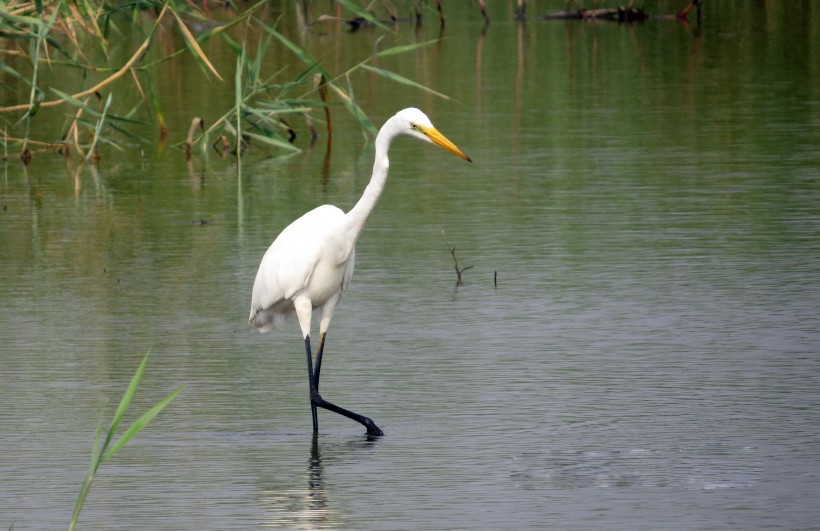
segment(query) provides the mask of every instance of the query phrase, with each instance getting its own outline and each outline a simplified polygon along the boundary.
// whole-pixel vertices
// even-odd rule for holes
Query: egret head
[[[432,143],[470,162],[471,158],[464,153],[452,142],[448,139],[435,128],[429,119],[423,112],[416,108],[407,108],[400,111],[395,115],[394,119],[398,119],[401,128],[400,133],[405,134],[419,139],[423,141]]]

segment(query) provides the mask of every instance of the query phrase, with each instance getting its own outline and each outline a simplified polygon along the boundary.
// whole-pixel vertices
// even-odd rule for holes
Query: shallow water
[[[350,208],[367,182],[372,156],[355,125],[339,114],[330,170],[323,179],[323,147],[281,160],[249,152],[239,177],[231,161],[196,159],[191,167],[174,151],[73,168],[58,158],[4,166],[0,199],[0,335],[2,443],[0,525],[21,530],[67,526],[88,463],[97,421],[110,418],[144,352],[153,353],[128,421],[183,384],[184,392],[99,473],[80,519],[84,528],[475,529],[525,528],[708,529],[813,528],[820,517],[815,500],[820,492],[820,322],[820,223],[820,71],[816,68],[818,15],[804,2],[803,24],[793,28],[794,9],[741,4],[708,6],[700,31],[663,20],[634,26],[529,21],[518,27],[498,12],[482,37],[480,23],[450,21],[442,45],[380,64],[458,98],[450,103],[375,78],[357,92],[377,124],[400,106],[421,105],[441,130],[473,157],[473,165],[408,140],[395,144],[387,189],[357,248],[356,274],[330,328],[322,381],[324,397],[373,418],[388,435],[368,441],[359,424],[320,410],[320,437],[312,442],[303,351],[296,322],[263,336],[246,326],[253,275],[268,244],[290,220],[321,202]],[[454,245],[465,283],[458,288],[448,245]],[[375,34],[340,35],[366,47]],[[415,38],[436,36],[431,26]]]

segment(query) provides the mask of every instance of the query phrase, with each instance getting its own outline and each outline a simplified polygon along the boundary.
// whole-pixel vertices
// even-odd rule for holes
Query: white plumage
[[[264,332],[282,323],[283,319],[295,311],[295,300],[306,298],[312,306],[329,317],[335,304],[347,288],[352,275],[355,256],[355,246],[344,242],[337,233],[343,224],[345,213],[333,205],[323,205],[305,214],[285,228],[268,249],[263,258],[254,283],[250,323]],[[302,331],[304,336],[309,335],[309,328]],[[329,305],[332,298],[336,299]]]

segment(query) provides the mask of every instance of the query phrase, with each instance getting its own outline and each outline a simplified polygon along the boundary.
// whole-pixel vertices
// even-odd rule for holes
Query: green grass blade
[[[330,80],[331,76],[321,68],[315,60],[311,57],[300,47],[291,41],[272,27],[268,26],[261,22],[259,22],[260,27],[275,37],[294,53],[300,60],[314,68],[320,73],[321,73]]]
[[[64,99],[69,104],[83,110],[84,114],[92,117],[99,118],[103,116],[103,113],[84,102],[66,93],[52,87],[49,89],[56,94],[60,99]],[[115,121],[130,124],[144,125],[145,121],[133,119],[126,117],[118,116],[111,114],[107,114],[106,119],[110,121]],[[136,108],[128,113],[129,115],[133,115]],[[127,135],[136,138],[133,134],[123,132]],[[136,105],[139,106],[141,102]]]
[[[101,137],[102,128],[105,122],[106,114],[109,108],[112,101],[113,93],[109,93],[104,106],[101,116],[100,116],[94,129],[94,135],[91,146],[89,150],[87,158],[90,158],[95,155],[96,151],[96,147]]]
[[[130,140],[139,142],[148,143],[149,141],[144,137],[131,132],[112,121],[116,117],[110,116],[108,126],[112,129]]]
[[[246,131],[242,134],[262,143],[287,150],[290,152],[300,152],[301,149],[283,140],[256,133]]]
[[[335,92],[341,99],[343,104],[348,110],[359,122],[362,127],[368,132],[374,136],[378,133],[378,129],[373,124],[364,111],[355,102],[353,97],[352,97],[334,82],[328,82],[327,86]],[[350,88],[350,92],[352,93],[352,88]]]
[[[422,90],[446,100],[452,100],[449,96],[443,94],[412,80],[390,71],[364,64],[360,66],[367,71],[377,74],[396,82]]]
[[[227,33],[222,35],[223,41],[227,43],[228,47],[237,55],[241,55],[241,45],[228,34]]]
[[[242,140],[241,135],[241,112],[243,96],[242,89],[242,72],[245,59],[245,47],[243,42],[241,55],[237,57],[235,80],[235,106],[234,110],[236,119],[236,146],[237,162],[241,161],[241,152],[242,154],[241,144]]]
[[[278,115],[287,114],[301,114],[309,112],[320,107],[324,104],[321,100],[294,100],[287,102],[280,100],[274,100],[270,101],[261,101],[256,103],[256,112],[261,113],[274,112]]]
[[[225,23],[212,28],[207,29],[201,33],[197,39],[198,42],[203,42],[215,36],[225,32],[246,19],[251,17],[256,10],[264,5],[269,4],[269,0],[260,0],[259,2],[247,8],[243,8],[242,14],[235,18]]]
[[[99,112],[92,108],[88,106],[82,101],[78,99],[67,93],[61,91],[53,87],[49,87],[51,91],[58,95],[61,99],[65,99],[67,102],[76,107],[84,109],[86,112],[93,113],[99,116]]]
[[[74,530],[82,508],[94,478],[94,474],[87,474],[84,479],[75,507],[69,527],[69,531],[73,531]]]
[[[113,418],[104,442],[102,448],[103,453],[109,445],[135,393],[150,355],[150,350],[144,357],[137,369],[127,389],[122,398]],[[104,457],[101,462],[105,461]]]
[[[31,84],[30,80],[18,72],[8,64],[4,62],[0,61],[0,71],[4,72],[10,75],[16,79],[28,85]]]
[[[111,448],[106,453],[103,458],[103,461],[106,461],[112,457],[126,444],[135,436],[159,413],[185,388],[180,386],[157,404],[135,421],[129,427]]]
[[[15,25],[22,26],[30,26],[38,31],[45,23],[39,18],[22,15],[15,15],[7,10],[4,1],[4,9],[0,10],[0,17],[10,22]]]
[[[347,0],[338,0],[341,5],[347,9],[351,11],[358,16],[361,17],[375,25],[389,32],[393,32],[393,30],[372,15],[366,11],[357,6],[353,3]]]
[[[423,47],[427,46],[434,43],[439,42],[439,39],[433,39],[425,42],[396,46],[380,51],[375,54],[375,57],[381,57],[399,54],[408,52]]]
[[[101,449],[100,445],[103,422],[102,415],[97,424],[92,451],[92,457],[89,469],[84,478],[75,506],[69,528],[70,531],[74,529],[80,513],[98,468],[101,463]]]
[[[150,355],[150,350],[145,356],[134,374],[114,416],[104,442],[100,446],[100,439],[102,428],[102,418],[97,425],[92,453],[92,460],[91,465],[83,481],[69,527],[69,531],[74,530],[86,498],[94,479],[99,466],[113,456],[143,428],[182,391],[183,387],[178,388],[134,422],[111,448],[106,451],[124,415],[126,410],[132,399],[143,373]]]

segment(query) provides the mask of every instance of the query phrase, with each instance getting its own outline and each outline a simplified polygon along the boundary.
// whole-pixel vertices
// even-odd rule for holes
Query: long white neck
[[[388,150],[393,139],[398,135],[397,128],[393,126],[394,116],[380,130],[375,141],[375,157],[371,179],[364,191],[362,196],[352,209],[346,214],[348,235],[356,241],[361,233],[368,218],[372,212],[383,190],[388,174],[389,167]]]

